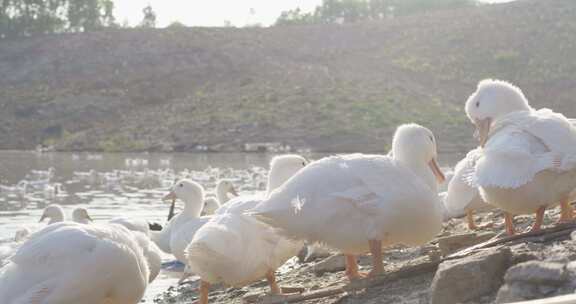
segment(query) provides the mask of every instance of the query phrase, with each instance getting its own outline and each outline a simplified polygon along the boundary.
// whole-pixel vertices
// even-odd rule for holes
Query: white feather
[[[248,215],[238,214],[222,214],[215,217],[199,229],[187,249],[188,264],[191,270],[198,275],[205,281],[212,283],[222,282],[234,286],[242,286],[263,278],[268,271],[274,271],[287,260],[297,254],[302,247],[302,243],[281,238],[269,227]]]
[[[384,240],[390,243],[419,244],[433,237],[441,228],[441,205],[436,194],[420,179],[411,171],[387,156],[354,154],[326,158],[316,161],[298,173],[282,187],[271,193],[270,197],[253,210],[257,218],[279,229],[283,235],[293,239],[304,239],[311,243],[320,242],[349,254],[367,252],[367,241],[371,239]]]
[[[18,250],[7,265],[0,272],[0,303],[12,304],[23,303],[62,304],[85,303],[91,304],[110,303],[138,303],[144,294],[150,277],[148,262],[144,255],[144,251],[131,233],[123,227],[117,226],[84,225],[73,223],[57,223],[49,226],[34,234]]]

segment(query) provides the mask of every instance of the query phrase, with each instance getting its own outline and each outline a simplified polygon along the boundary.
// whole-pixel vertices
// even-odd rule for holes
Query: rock
[[[457,260],[450,261],[446,261],[440,264],[432,282],[431,289],[431,304],[448,304],[466,302],[482,296],[495,290],[501,285],[504,274],[506,270],[509,266],[511,255],[510,249],[506,247],[500,248],[492,248],[480,251],[471,256]]]
[[[499,290],[495,302],[498,303],[508,303],[517,302],[525,300],[527,295],[533,293],[527,288],[531,288],[529,286],[525,286],[525,284],[518,284],[514,286],[508,284],[504,284]]]
[[[534,284],[557,285],[563,284],[567,279],[567,274],[564,264],[536,261],[528,261],[511,267],[506,273],[504,278],[506,283],[517,282],[522,282]]]
[[[442,252],[440,250],[437,246],[430,245],[428,246],[423,246],[421,249],[422,254],[426,255],[429,257],[430,261],[438,261],[440,260],[442,256]]]
[[[306,246],[306,254],[303,260],[306,262],[312,261],[318,259],[325,258],[330,256],[333,254],[332,251],[324,246],[317,244],[312,244],[314,245],[310,245]]]
[[[345,270],[345,257],[342,255],[333,255],[313,265],[312,269],[316,276],[320,276],[327,272],[336,272]]]
[[[565,293],[567,288],[561,288],[569,279],[568,273],[570,272],[564,264],[539,261],[530,261],[518,264],[510,268],[506,273],[504,279],[506,284],[499,289],[495,303],[506,303],[548,297],[558,293]]]
[[[537,260],[540,259],[540,251],[534,251],[529,245],[525,243],[521,243],[510,247],[511,249],[512,255],[511,264],[514,265],[525,262],[533,260]]]
[[[483,233],[471,233],[442,237],[438,239],[438,246],[442,255],[446,256],[458,250],[463,248],[472,246],[488,240],[494,237],[496,234],[492,232],[487,232]]]
[[[242,298],[243,303],[255,303],[261,301],[262,295],[259,293],[255,292],[251,292],[244,295]]]
[[[360,255],[356,257],[358,258],[357,259],[358,265],[363,266],[371,266],[372,264],[372,259],[371,255]]]
[[[571,232],[570,236],[571,240],[576,241],[576,231],[572,231],[574,232]]]
[[[566,275],[568,276],[568,280],[570,281],[571,286],[576,287],[576,261],[572,261],[566,265]]]
[[[557,286],[544,285],[540,285],[523,282],[514,282],[512,283],[508,283],[502,286],[498,292],[495,302],[498,303],[508,303],[528,300],[549,297],[557,294],[558,288]]]

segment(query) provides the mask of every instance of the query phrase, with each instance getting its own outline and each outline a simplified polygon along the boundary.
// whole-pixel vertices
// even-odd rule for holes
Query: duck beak
[[[475,124],[477,129],[474,135],[479,141],[481,147],[484,147],[485,143],[487,142],[490,130],[490,128],[492,120],[491,118],[484,118],[486,119],[479,120],[475,120]]]
[[[441,170],[440,169],[435,158],[434,158],[429,162],[429,166],[435,176],[436,176],[438,183],[442,184],[445,180],[445,177]]]
[[[174,191],[170,191],[167,195],[164,196],[162,200],[165,201],[174,201],[176,199],[176,195]]]
[[[231,187],[229,191],[232,195],[236,196],[236,197],[240,195],[236,192],[236,191],[234,187]]]
[[[93,219],[88,215],[86,215],[86,218],[91,222],[93,222]]]
[[[45,216],[47,215],[43,214],[38,222],[40,223],[41,222],[47,217]]]

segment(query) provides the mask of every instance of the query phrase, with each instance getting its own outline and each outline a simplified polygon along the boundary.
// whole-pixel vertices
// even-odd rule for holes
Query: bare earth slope
[[[576,117],[576,0],[521,0],[514,3],[436,12],[373,23],[236,29],[232,28],[195,28],[144,30],[133,29],[79,34],[69,34],[0,41],[0,149],[31,148],[39,143],[54,144],[61,150],[107,150],[192,151],[198,143],[219,150],[240,150],[244,142],[277,141],[321,151],[382,151],[397,124],[413,121],[428,125],[439,136],[441,152],[458,152],[473,146],[472,132],[462,110],[464,101],[479,79],[490,77],[509,79],[522,87],[535,107],[549,107]]]

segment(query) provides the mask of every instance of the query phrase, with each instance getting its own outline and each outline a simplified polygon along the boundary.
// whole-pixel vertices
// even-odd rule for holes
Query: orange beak
[[[484,147],[485,143],[487,142],[490,130],[490,128],[492,120],[491,118],[486,118],[482,120],[475,120],[475,124],[477,129],[475,133],[475,137],[478,139],[481,147]]]
[[[164,201],[172,201],[176,199],[176,195],[174,191],[169,192],[167,195],[166,194],[163,198]]]
[[[436,176],[438,183],[442,184],[445,180],[446,179],[444,175],[440,169],[437,163],[435,158],[434,158],[429,162],[429,166],[435,176]]]

